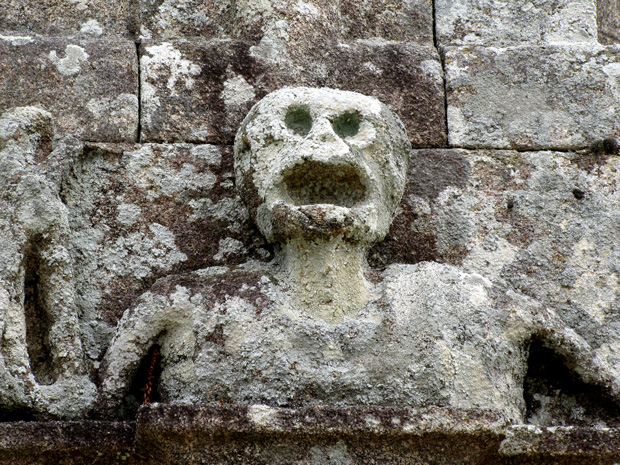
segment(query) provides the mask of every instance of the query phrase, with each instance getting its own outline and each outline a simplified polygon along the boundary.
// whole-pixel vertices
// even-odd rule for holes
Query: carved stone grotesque
[[[161,279],[124,314],[104,361],[102,376],[103,405],[117,409],[128,392],[140,363],[153,343],[161,346],[162,374],[158,389],[163,401],[180,403],[219,402],[295,407],[313,405],[374,405],[437,406],[499,410],[516,423],[524,420],[523,386],[530,342],[536,337],[565,357],[584,381],[598,384],[617,397],[620,388],[603,362],[594,356],[587,343],[548,310],[528,298],[453,266],[427,262],[410,265],[392,265],[382,272],[369,270],[365,256],[371,245],[385,237],[402,195],[410,145],[400,120],[378,100],[355,93],[328,89],[286,88],[268,95],[251,110],[239,129],[235,143],[235,171],[239,192],[264,236],[275,245],[276,257],[271,263],[251,262],[237,267],[215,267]]]
[[[23,107],[4,113],[0,118],[0,416],[19,413],[22,419],[26,412],[38,417],[76,417],[91,405],[95,398],[95,387],[86,376],[76,308],[74,304],[73,270],[68,248],[70,235],[66,208],[58,196],[63,171],[77,149],[62,143],[52,152],[52,122],[50,113],[31,107]]]

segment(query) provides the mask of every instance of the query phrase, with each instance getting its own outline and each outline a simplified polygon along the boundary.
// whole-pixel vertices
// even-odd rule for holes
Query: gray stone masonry
[[[0,462],[14,464],[148,463],[273,464],[469,463],[574,465],[619,463],[620,273],[620,0],[0,0]],[[335,97],[282,107],[280,113],[238,138],[237,149],[247,154],[261,145],[278,149],[281,179],[260,191],[250,186],[275,174],[256,164],[235,174],[233,142],[253,105],[272,92],[295,85],[355,92],[379,101],[402,121],[411,148],[394,185],[394,198],[373,213],[366,207],[380,196],[389,163],[370,171],[361,168],[368,153],[355,146],[355,127],[368,141],[372,103],[353,111]],[[154,343],[164,356],[154,366],[151,401],[167,402],[142,407]],[[354,148],[347,156],[337,150],[307,152],[320,139]],[[276,136],[280,129],[304,136],[294,150]],[[337,104],[333,114],[303,112],[318,102]],[[370,238],[348,255],[341,252],[362,236]],[[335,233],[334,249],[313,242]],[[301,240],[283,240],[307,226]],[[262,201],[276,207],[258,212]],[[323,133],[303,133],[316,125]]]

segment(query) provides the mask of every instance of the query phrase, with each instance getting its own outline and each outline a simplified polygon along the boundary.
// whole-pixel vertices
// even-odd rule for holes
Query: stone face
[[[362,42],[352,45],[337,46],[321,52],[321,62],[312,54],[300,61],[286,56],[262,42],[256,47],[244,42],[213,41],[200,44],[181,41],[159,43],[143,42],[142,75],[142,141],[182,141],[220,143],[231,143],[238,126],[253,104],[268,93],[280,87],[300,85],[328,87],[359,92],[376,97],[399,115],[404,122],[414,146],[442,146],[445,142],[445,132],[442,71],[437,53],[432,48],[385,42]]]
[[[510,2],[475,0],[438,0],[435,5],[437,21],[437,38],[440,46],[458,45],[483,45],[494,46],[577,43],[582,42],[597,43],[597,26],[596,21],[597,5],[595,0],[539,0],[528,2]]]
[[[52,0],[39,0],[35,2],[30,2],[22,0],[3,0],[0,4],[0,31],[7,32],[17,35],[27,35],[68,36],[81,35],[94,37],[109,36],[116,36],[133,37],[138,33],[138,13],[135,2],[131,0],[120,0],[112,3],[104,0],[76,0],[72,1]]]
[[[597,5],[598,31],[598,36],[600,43],[607,44],[620,43],[620,1],[616,0],[598,0]]]
[[[597,139],[620,136],[620,122],[616,111],[620,100],[620,68],[618,64],[620,49],[616,47],[578,46],[527,47],[492,48],[475,47],[467,48],[450,48],[446,50],[446,67],[449,139],[451,145],[459,147],[538,149],[568,149],[585,148]]]
[[[410,147],[403,125],[391,111],[377,100],[357,93],[327,89],[289,88],[271,93],[255,106],[242,123],[235,140],[235,176],[238,189],[261,231],[270,242],[279,242],[297,233],[298,228],[307,228],[306,221],[313,220],[312,233],[319,237],[336,227],[349,240],[377,242],[385,236],[403,191]],[[348,208],[355,208],[352,223],[345,228],[337,219]],[[286,215],[285,224],[276,225],[278,215]],[[311,204],[311,210],[304,206]]]
[[[59,136],[70,135],[83,140],[116,142],[136,140],[138,121],[138,75],[135,46],[131,41],[106,39],[97,40],[29,37],[4,37],[0,38],[0,70],[2,77],[0,84],[0,111],[8,109],[18,102],[22,105],[33,105],[49,111],[53,115],[56,132]]]

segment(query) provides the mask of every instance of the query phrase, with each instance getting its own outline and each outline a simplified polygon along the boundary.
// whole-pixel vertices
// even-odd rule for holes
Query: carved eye
[[[359,132],[360,122],[360,115],[356,112],[346,112],[341,115],[337,116],[332,122],[332,126],[336,134],[342,138],[350,137],[354,136]]]
[[[310,132],[312,125],[312,119],[308,107],[303,106],[289,108],[285,117],[285,123],[287,128],[299,135],[305,136]]]

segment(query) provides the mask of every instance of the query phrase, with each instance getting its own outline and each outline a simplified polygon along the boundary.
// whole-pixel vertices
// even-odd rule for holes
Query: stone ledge
[[[474,464],[487,463],[513,465],[520,464],[611,464],[620,459],[620,429],[575,427],[542,427],[530,425],[507,425],[505,420],[495,412],[433,408],[421,409],[390,407],[320,407],[297,409],[274,408],[257,405],[252,406],[182,405],[154,404],[140,407],[136,422],[82,421],[24,422],[0,423],[0,462],[15,464],[68,464],[99,463],[153,464],[157,463],[260,464],[322,463],[329,464]]]
[[[601,458],[609,456],[616,458],[620,457],[620,428],[596,428],[565,426],[561,427],[541,427],[533,425],[513,425],[506,430],[506,437],[500,445],[500,454],[508,456],[531,456],[537,454],[556,457],[586,457]]]
[[[72,464],[125,462],[134,452],[135,422],[85,421],[21,422],[0,423],[0,464]]]
[[[498,412],[436,408],[419,409],[394,407],[314,407],[297,409],[275,408],[263,405],[241,406],[229,406],[152,404],[140,408],[137,419],[138,429],[138,443],[153,434],[197,434],[207,436],[224,433],[273,434],[281,433],[311,435],[367,435],[416,436],[432,433],[471,434],[487,434],[500,435],[507,422]]]

